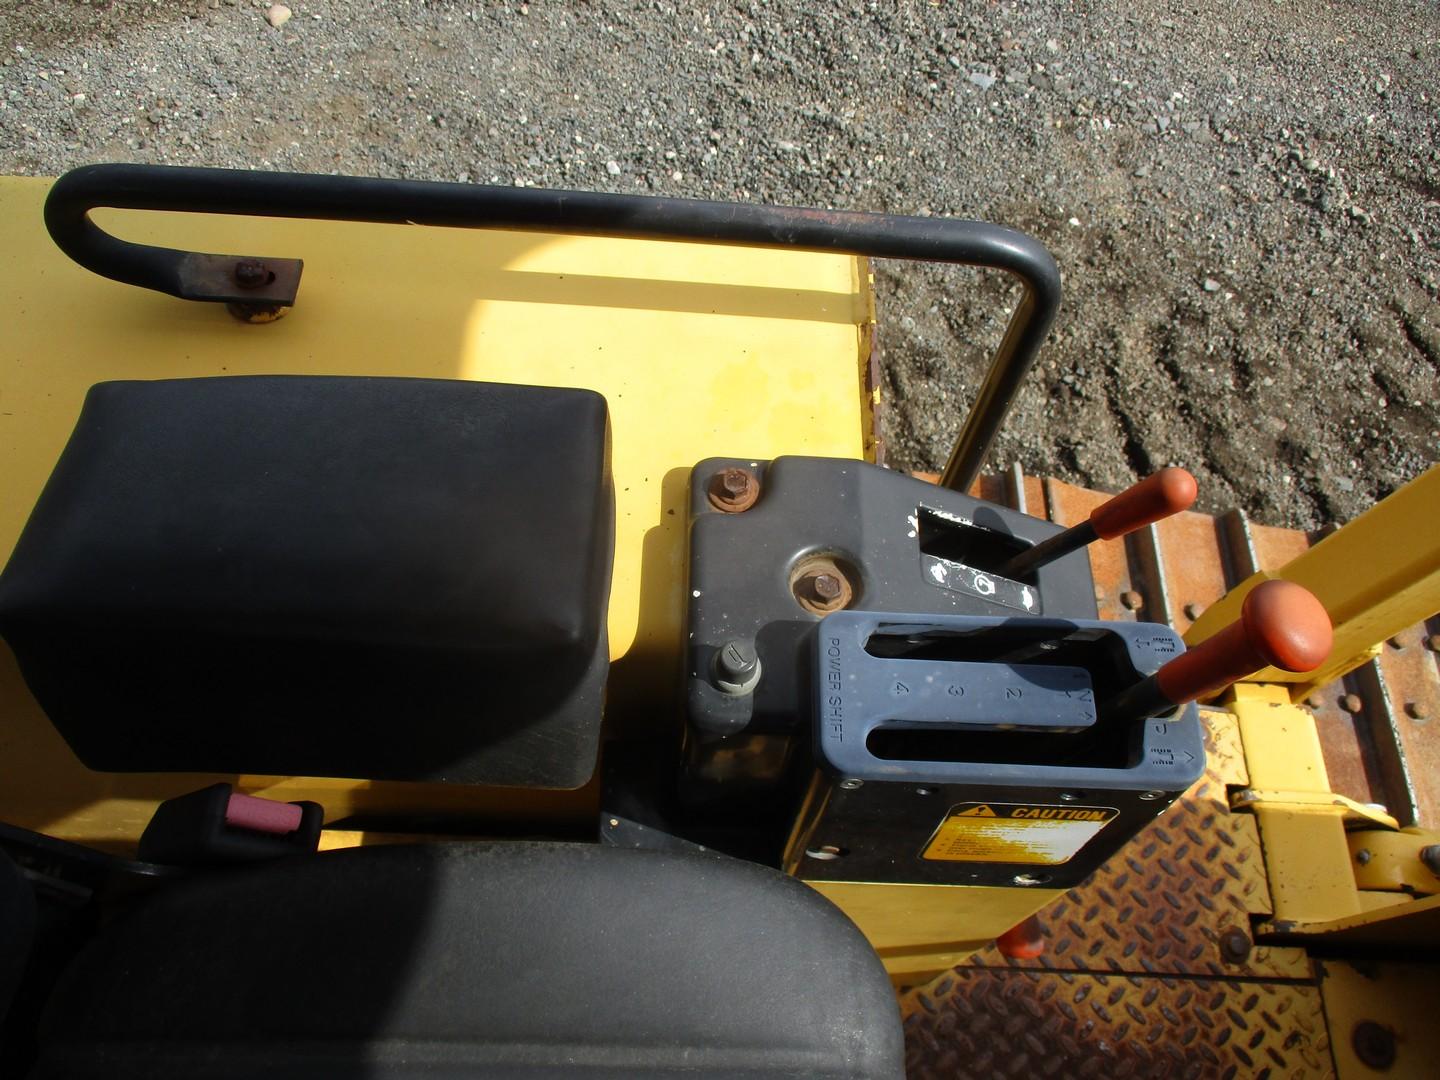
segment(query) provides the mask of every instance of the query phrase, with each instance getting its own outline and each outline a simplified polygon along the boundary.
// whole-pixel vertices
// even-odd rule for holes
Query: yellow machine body
[[[153,213],[98,212],[97,222],[129,239],[208,251],[251,249],[304,257],[307,271],[296,309],[272,325],[244,325],[219,309],[113,283],[76,266],[54,247],[41,221],[48,180],[0,177],[0,290],[8,315],[0,343],[0,445],[5,463],[0,513],[0,556],[7,557],[94,383],[109,380],[285,373],[437,377],[592,388],[605,396],[612,415],[616,534],[609,626],[612,660],[607,709],[611,723],[636,710],[673,710],[681,653],[689,469],[707,456],[802,454],[873,460],[877,391],[870,358],[875,316],[867,263],[849,256],[519,233]],[[1183,803],[1136,838],[1094,881],[1074,891],[829,882],[815,884],[865,931],[899,984],[918,984],[959,964],[968,965],[906,999],[906,1010],[942,1011],[967,980],[998,979],[1009,967],[987,943],[1047,904],[1066,913],[1047,931],[1077,986],[1130,970],[1125,934],[1150,941],[1169,924],[1107,917],[1164,892],[1200,864],[1210,895],[1188,927],[1187,963],[1161,949],[1134,974],[1199,981],[1116,993],[1116,1007],[1185,1009],[1183,987],[1248,978],[1291,1019],[1290,1075],[1372,1076],[1335,1027],[1338,1016],[1386,1017],[1405,1041],[1393,1077],[1436,1055],[1436,1036],[1414,1017],[1413,993],[1434,968],[1333,964],[1318,973],[1305,950],[1308,942],[1440,942],[1439,889],[1415,864],[1414,851],[1435,840],[1435,820],[1405,821],[1333,792],[1321,730],[1300,699],[1319,688],[1261,675],[1205,713],[1211,769]],[[330,822],[368,813],[423,813],[473,836],[476,822],[512,819],[573,829],[595,823],[599,785],[561,792],[299,777],[95,773],[80,764],[28,694],[9,649],[0,646],[0,821],[111,851],[130,853],[159,801],[223,779],[250,793],[321,803]],[[1311,586],[1337,617],[1344,646],[1327,678],[1370,662],[1386,635],[1425,636],[1406,627],[1440,607],[1440,470],[1433,469],[1396,497],[1303,555],[1309,542],[1252,529],[1253,577],[1292,576]],[[1202,638],[1222,624],[1241,592],[1226,598],[1212,518],[1186,513],[1141,538],[1189,589],[1149,611]],[[1071,525],[1099,495],[1018,476],[1012,501]],[[1104,617],[1136,618],[1118,598],[1135,587],[1123,545],[1095,544],[1091,557]],[[1240,928],[1253,951],[1234,973],[1209,958],[1227,928]],[[344,826],[323,833],[326,848],[397,839]],[[1186,848],[1185,827],[1206,843]],[[1166,861],[1178,850],[1191,868]]]
[[[617,540],[608,620],[612,663],[608,712],[672,706],[681,653],[687,477],[695,461],[739,451],[767,459],[786,454],[865,458],[871,446],[873,298],[866,261],[846,256],[701,245],[377,225],[114,211],[97,213],[98,223],[136,241],[213,250],[247,247],[305,256],[306,277],[297,309],[272,325],[245,325],[210,305],[195,305],[103,279],[77,266],[54,247],[40,218],[48,180],[0,177],[0,209],[8,242],[0,253],[0,286],[15,316],[0,343],[0,397],[7,468],[0,518],[0,553],[7,557],[73,426],[86,390],[97,381],[253,374],[357,374],[468,379],[590,388],[604,394],[611,409]],[[427,812],[468,833],[475,820],[517,818],[564,827],[592,823],[599,809],[596,785],[563,792],[297,777],[95,773],[81,765],[30,697],[8,648],[0,649],[0,820],[116,852],[132,851],[157,802],[222,779],[249,793],[321,803],[329,821],[364,814]],[[886,952],[924,954],[916,971],[934,971],[1040,908],[1054,892],[858,884],[823,886]],[[382,839],[344,828],[323,833],[327,848]]]

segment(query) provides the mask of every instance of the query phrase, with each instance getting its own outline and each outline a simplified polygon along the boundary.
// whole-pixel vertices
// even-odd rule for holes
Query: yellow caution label
[[[1055,865],[1068,861],[1119,814],[1116,808],[1064,805],[984,803],[971,802],[952,807],[921,853],[926,860]]]

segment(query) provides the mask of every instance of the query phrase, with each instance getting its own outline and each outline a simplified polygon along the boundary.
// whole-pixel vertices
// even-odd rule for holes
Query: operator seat
[[[904,1070],[897,1004],[882,964],[853,923],[812,889],[773,870],[715,855],[635,851],[591,845],[515,842],[361,847],[208,875],[167,889],[101,931],[64,974],[48,1008],[35,1077],[44,1080],[240,1080],[324,1077],[419,1078],[606,1076],[615,1077],[900,1077]]]

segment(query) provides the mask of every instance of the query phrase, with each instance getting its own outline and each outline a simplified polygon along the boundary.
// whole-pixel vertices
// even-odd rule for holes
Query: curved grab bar
[[[102,276],[191,300],[229,303],[258,311],[293,305],[302,267],[301,260],[205,254],[127,242],[105,232],[88,218],[97,207],[532,231],[620,238],[704,242],[950,263],[1005,270],[1025,286],[942,475],[944,486],[963,491],[975,480],[997,432],[1059,309],[1061,285],[1058,267],[1041,243],[1020,232],[977,221],[737,204],[672,198],[355,177],[158,166],[112,164],[81,167],[57,179],[46,200],[45,221],[53,240],[72,260]]]

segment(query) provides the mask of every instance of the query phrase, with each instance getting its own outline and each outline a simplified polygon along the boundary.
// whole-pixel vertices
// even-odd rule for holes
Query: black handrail
[[[302,263],[293,259],[211,255],[132,243],[105,233],[88,218],[97,207],[517,230],[635,239],[670,240],[795,249],[960,264],[1006,270],[1025,287],[940,480],[948,488],[966,490],[978,475],[995,436],[1059,309],[1061,285],[1058,267],[1041,243],[1017,231],[977,221],[749,205],[658,197],[320,175],[114,164],[78,168],[57,179],[46,201],[45,220],[53,240],[71,259],[100,275],[186,299],[275,308],[293,305]]]

